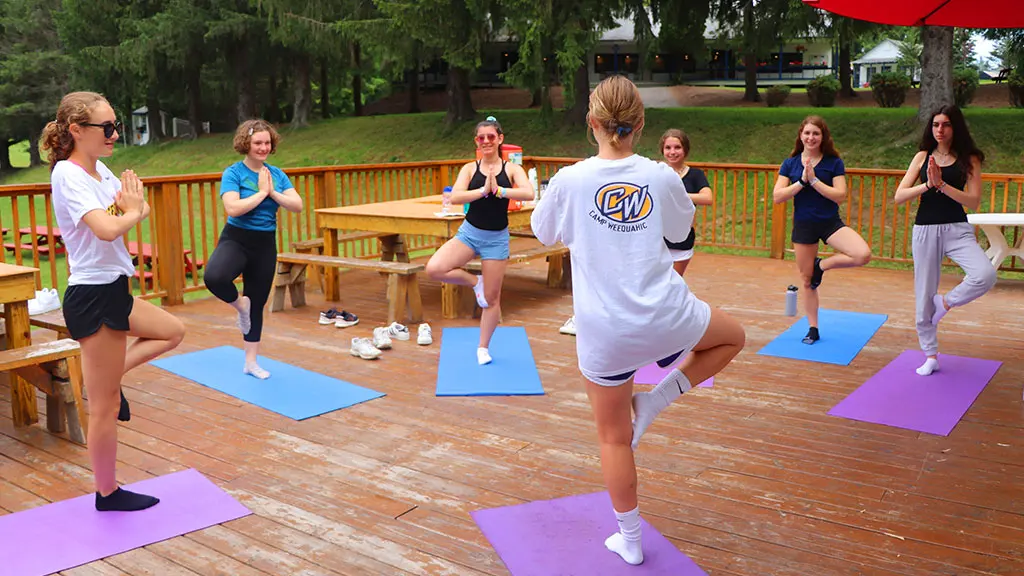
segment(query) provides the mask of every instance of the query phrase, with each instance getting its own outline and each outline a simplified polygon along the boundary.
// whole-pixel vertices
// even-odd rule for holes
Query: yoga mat
[[[91,494],[11,514],[0,516],[0,541],[6,551],[0,573],[21,576],[41,576],[66,570],[104,558],[246,516],[252,513],[193,468],[135,483],[123,488],[159,497],[161,502],[147,510],[132,512],[96,512],[95,496]]]
[[[634,384],[659,384],[668,374],[672,370],[681,363],[681,361],[662,369],[656,362],[642,368],[638,370],[634,377]],[[714,377],[711,377],[697,386],[708,388],[713,387],[714,383]]]
[[[619,529],[607,491],[471,512],[472,516],[513,576],[707,576],[705,572],[641,517],[644,562],[636,566],[629,565],[604,546],[605,539]]]
[[[847,366],[857,355],[887,319],[887,315],[819,309],[819,327],[822,338],[812,345],[803,344],[802,340],[809,328],[808,320],[805,316],[761,349],[757,354]]]
[[[230,345],[156,359],[151,364],[182,377],[242,400],[296,420],[301,420],[350,406],[383,396],[382,393],[264,357],[259,357],[259,364],[272,375],[265,381],[243,374],[244,351]]]
[[[521,395],[540,395],[544,393],[525,329],[521,327],[497,327],[489,345],[492,362],[482,366],[478,364],[476,353],[479,343],[479,328],[443,328],[436,389],[436,396]]]
[[[1002,362],[939,354],[940,369],[928,376],[920,376],[914,370],[926,361],[923,352],[909,350],[904,352],[829,411],[830,415],[946,436],[950,433],[1000,367]]]

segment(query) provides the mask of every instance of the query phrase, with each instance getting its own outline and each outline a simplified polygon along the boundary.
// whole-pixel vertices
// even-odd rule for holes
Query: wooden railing
[[[186,293],[204,290],[201,274],[227,218],[219,198],[220,173],[144,178],[152,215],[125,236],[131,251],[137,254],[134,287],[143,298],[161,298],[167,305],[183,302]],[[296,168],[285,170],[305,203],[302,213],[279,212],[278,250],[287,250],[291,243],[319,236],[314,217],[315,208],[386,201],[437,194],[451,184],[467,159],[425,162]],[[766,165],[692,163],[705,171],[716,196],[713,206],[699,206],[695,223],[699,248],[711,248],[783,258],[791,250],[789,204],[773,204],[772,193],[778,166]],[[68,272],[66,254],[60,253],[48,184],[0,186],[0,222],[6,230],[1,261],[38,267],[37,287],[66,287]],[[903,171],[848,168],[847,173],[850,192],[841,211],[846,223],[868,240],[875,260],[911,264],[911,234],[917,201],[897,206],[891,200]],[[1024,174],[985,174],[981,212],[1021,212],[1024,192]],[[540,182],[549,179],[560,168],[579,161],[574,158],[524,157],[525,168],[536,168]],[[368,258],[380,255],[376,239],[343,244],[340,254]],[[428,250],[439,245],[439,239],[419,236],[405,239],[410,251]],[[1014,257],[1002,269],[1024,273],[1024,263]],[[20,236],[22,248],[14,248],[19,230],[35,225],[37,233]],[[1009,243],[1017,243],[1019,228],[1010,228],[1005,231]],[[183,258],[158,258],[158,253],[183,254]]]

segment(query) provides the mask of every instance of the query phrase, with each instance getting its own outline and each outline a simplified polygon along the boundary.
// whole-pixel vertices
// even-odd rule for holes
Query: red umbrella
[[[843,16],[887,25],[914,26],[924,25],[969,28],[1024,28],[1024,0],[802,0],[807,4]]]

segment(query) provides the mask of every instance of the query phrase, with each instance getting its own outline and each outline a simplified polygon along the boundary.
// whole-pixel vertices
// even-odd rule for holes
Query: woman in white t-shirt
[[[186,331],[180,320],[147,301],[132,297],[129,279],[135,270],[122,236],[148,216],[150,209],[144,198],[145,191],[141,180],[129,169],[118,179],[98,158],[111,156],[121,128],[111,107],[103,96],[89,92],[68,93],[59,104],[55,121],[49,122],[42,133],[43,148],[49,152],[53,209],[66,246],[70,274],[62,308],[69,333],[81,346],[83,376],[89,400],[88,450],[95,478],[97,511],[135,511],[155,505],[159,499],[119,488],[116,481],[117,421],[130,419],[128,404],[120,390],[124,373],[178,346]],[[137,338],[129,346],[128,335]]]
[[[636,472],[633,450],[655,416],[683,393],[723,369],[743,347],[745,336],[742,327],[732,318],[696,298],[674,268],[666,242],[682,242],[688,236],[696,209],[673,168],[637,155],[632,151],[644,124],[644,108],[637,87],[622,75],[603,80],[591,95],[587,122],[597,141],[598,155],[558,171],[532,214],[532,228],[538,240],[548,245],[561,241],[570,249],[573,273],[573,304],[577,326],[577,356],[595,417],[600,445],[602,469],[620,529],[606,540],[606,547],[631,564],[642,563]],[[666,367],[688,352],[683,363],[650,392],[631,394],[634,371],[653,362]],[[631,424],[631,406],[636,415]]]

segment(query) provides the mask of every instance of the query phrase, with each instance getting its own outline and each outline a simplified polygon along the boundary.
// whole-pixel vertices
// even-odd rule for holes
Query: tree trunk
[[[529,105],[530,108],[534,108],[540,106],[542,101],[542,88],[538,88],[533,90],[531,96],[531,101]]]
[[[361,48],[359,42],[352,42],[351,47],[352,65],[353,75],[352,79],[353,111],[353,116],[363,116],[363,110],[362,84],[361,71]]]
[[[414,41],[413,50],[413,65],[411,70],[407,71],[408,77],[409,109],[409,113],[417,113],[421,112],[419,103],[420,81],[419,73],[420,69],[419,51],[420,46],[418,41]]]
[[[238,92],[238,97],[236,105],[236,116],[238,124],[255,117],[255,92],[253,84],[250,57],[244,40],[235,48],[234,61],[234,66],[236,73],[236,81]]]
[[[161,109],[159,98],[159,87],[156,83],[152,83],[150,88],[148,88],[146,101],[147,111],[147,128],[149,135],[149,143],[154,144],[159,142],[165,138],[164,128],[162,124]]]
[[[469,69],[449,66],[447,84],[448,108],[444,123],[449,126],[474,119],[476,114],[471,97],[469,75]]]
[[[35,130],[30,133],[29,140],[29,147],[30,163],[29,167],[37,167],[43,165],[39,149],[39,143],[40,131]]]
[[[566,116],[566,122],[571,125],[581,127],[586,124],[586,117],[589,107],[590,86],[588,65],[585,58],[576,70],[573,76],[573,103]]]
[[[296,128],[308,126],[309,118],[312,106],[311,97],[311,63],[308,55],[303,54],[298,56],[295,62],[295,69],[293,92],[294,97],[293,101],[291,127]]]
[[[755,30],[753,17],[753,1],[746,3],[743,16],[744,24],[744,43],[745,89],[743,100],[753,102],[760,102],[760,96],[758,92],[757,79],[757,58],[756,47],[754,40]]]
[[[926,26],[922,30],[922,41],[923,45],[922,56],[921,87],[921,96],[918,119],[924,121],[928,120],[933,112],[941,106],[954,103],[952,79],[953,44],[953,28]]]
[[[839,40],[840,44],[839,49],[839,77],[841,85],[840,94],[850,98],[858,96],[854,90],[851,69],[851,56],[852,40],[848,23],[840,23],[840,29]]]
[[[188,117],[190,125],[189,132],[189,138],[196,139],[201,130],[202,107],[201,92],[201,69],[202,61],[198,54],[193,53],[192,58],[188,61],[192,62],[186,73],[186,84],[188,95]]]
[[[0,173],[3,173],[13,171],[13,167],[10,158],[10,147],[12,143],[5,137],[0,137]]]
[[[280,123],[280,107],[278,94],[279,90],[276,68],[272,65],[269,71],[269,100],[265,116],[267,121],[273,123]]]
[[[330,105],[328,67],[327,59],[325,58],[320,61],[320,89],[321,111],[321,115],[323,119],[330,118],[331,114],[330,109]]]

